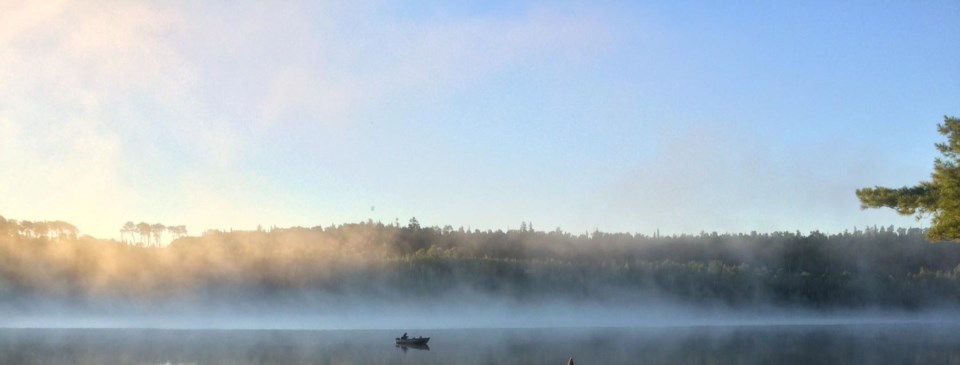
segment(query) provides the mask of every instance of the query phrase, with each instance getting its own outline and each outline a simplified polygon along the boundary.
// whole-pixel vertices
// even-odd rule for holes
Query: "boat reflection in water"
[[[407,352],[410,348],[418,350],[425,350],[429,352],[430,348],[427,344],[423,343],[424,344],[396,344],[395,347],[400,348],[403,352]]]

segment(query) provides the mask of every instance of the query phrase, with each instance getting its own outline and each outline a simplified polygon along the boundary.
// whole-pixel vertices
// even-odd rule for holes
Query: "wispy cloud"
[[[350,9],[350,13],[335,19],[330,19],[306,40],[296,39],[304,57],[290,57],[269,65],[266,93],[261,102],[260,124],[273,125],[287,113],[297,112],[315,115],[315,119],[326,123],[347,120],[352,112],[374,106],[383,100],[409,94],[451,93],[484,79],[504,68],[533,60],[541,61],[560,55],[591,54],[602,48],[610,35],[597,17],[536,9],[512,19],[467,18],[450,21],[410,22],[383,16],[368,9]],[[284,21],[295,23],[286,27],[308,30],[315,19],[302,15]],[[356,32],[343,31],[356,23],[362,24]],[[283,34],[277,34],[273,39],[281,39]]]
[[[7,132],[0,150],[0,165],[11,167],[12,172],[0,181],[0,190],[8,191],[3,214],[22,219],[63,219],[75,222],[87,233],[112,236],[119,222],[140,217],[147,220],[163,214],[143,207],[162,206],[155,201],[171,198],[145,191],[144,186],[168,183],[147,181],[168,154],[185,146],[199,151],[198,160],[216,156],[223,147],[208,141],[212,126],[194,123],[203,117],[202,107],[191,101],[199,75],[177,48],[176,30],[182,20],[176,11],[159,9],[147,3],[123,2],[22,2],[0,15],[0,95],[0,118]],[[168,119],[168,115],[189,116],[183,119]]]
[[[0,140],[0,166],[15,171],[0,180],[2,214],[23,219],[64,219],[77,223],[84,231],[111,236],[125,219],[159,220],[190,216],[197,224],[226,226],[226,221],[251,222],[265,216],[290,217],[282,206],[255,196],[272,192],[256,171],[246,169],[245,159],[263,131],[313,123],[349,130],[358,113],[376,109],[380,103],[414,93],[453,93],[517,63],[548,60],[558,54],[590,53],[607,35],[601,21],[584,14],[535,8],[509,19],[474,17],[413,21],[393,17],[372,8],[340,4],[326,5],[299,3],[258,4],[40,1],[8,4],[0,16]],[[273,191],[278,202],[294,200],[298,192]],[[189,196],[190,202],[170,203]],[[188,212],[205,211],[203,218]]]

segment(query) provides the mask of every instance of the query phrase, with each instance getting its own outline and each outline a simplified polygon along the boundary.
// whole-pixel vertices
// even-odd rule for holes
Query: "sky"
[[[595,231],[672,234],[705,232],[840,231],[873,226],[926,227],[930,221],[898,216],[891,210],[861,210],[853,190],[874,185],[897,187],[928,179],[935,158],[936,126],[947,115],[960,115],[960,1],[893,2],[491,1],[358,2],[276,1],[4,1],[0,20],[0,216],[29,220],[66,220],[96,238],[117,238],[125,221],[186,225],[192,235],[211,229],[332,225],[370,220],[405,224],[413,216],[425,225],[508,230],[530,221],[536,230]]]

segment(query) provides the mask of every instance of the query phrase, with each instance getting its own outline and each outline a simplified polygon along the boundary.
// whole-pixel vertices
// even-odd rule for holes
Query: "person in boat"
[[[401,337],[401,339],[405,340],[408,339],[408,334],[405,332]]]

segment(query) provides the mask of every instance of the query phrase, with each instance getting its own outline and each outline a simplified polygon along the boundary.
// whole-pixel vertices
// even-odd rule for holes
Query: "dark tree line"
[[[345,298],[370,298],[375,301],[420,300],[470,293],[524,301],[562,299],[582,301],[638,303],[655,298],[700,305],[747,307],[762,305],[826,309],[873,307],[907,309],[960,305],[960,244],[927,242],[924,230],[914,228],[874,227],[835,234],[788,232],[733,234],[706,233],[669,236],[598,232],[573,234],[561,230],[537,231],[525,222],[520,230],[473,230],[423,226],[413,218],[407,226],[370,222],[322,227],[220,232],[208,231],[201,236],[183,236],[157,249],[92,238],[53,239],[10,228],[0,229],[0,302],[49,297],[79,303],[123,300],[150,306],[185,300],[231,305],[254,301],[293,301],[308,307]]]
[[[63,221],[48,221],[8,220],[0,215],[0,235],[7,235],[14,234],[30,238],[48,238],[58,240],[65,239],[74,240],[77,238],[78,230],[74,225]]]

